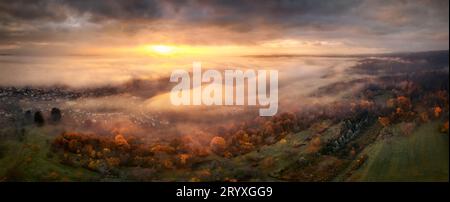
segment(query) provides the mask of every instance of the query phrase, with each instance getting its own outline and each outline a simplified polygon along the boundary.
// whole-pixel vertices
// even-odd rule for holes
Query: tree
[[[225,151],[226,147],[226,142],[224,138],[218,136],[214,136],[216,137],[213,137],[210,143],[210,147],[213,152],[217,154],[221,154]]]
[[[60,109],[56,108],[52,108],[51,111],[51,120],[53,123],[57,123],[60,122],[62,116],[61,113]]]
[[[33,116],[31,110],[27,110],[24,115],[26,125],[27,124],[31,124],[33,121]]]
[[[389,126],[390,124],[390,118],[388,117],[379,117],[378,120],[381,125],[385,127]]]
[[[442,126],[440,130],[442,133],[448,133],[449,131],[449,121],[446,121]]]
[[[440,106],[435,106],[437,107],[434,107],[434,116],[437,118],[439,118],[442,112],[442,108],[438,107]]]
[[[38,112],[35,112],[34,116],[34,120],[35,124],[37,124],[39,126],[43,126],[45,122],[44,118],[41,112],[40,111],[36,111]]]

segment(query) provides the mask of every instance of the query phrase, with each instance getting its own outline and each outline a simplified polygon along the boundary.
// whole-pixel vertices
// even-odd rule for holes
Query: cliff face
[[[326,146],[322,149],[322,153],[327,154],[336,152],[343,148],[349,142],[357,137],[373,122],[374,118],[370,116],[368,112],[364,111],[359,114],[355,117],[351,119],[344,120],[339,135],[335,138],[330,139],[326,144]]]

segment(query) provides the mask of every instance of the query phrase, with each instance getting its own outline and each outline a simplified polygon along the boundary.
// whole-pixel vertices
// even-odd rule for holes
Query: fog
[[[65,115],[66,130],[94,132],[99,134],[120,133],[127,135],[138,135],[151,141],[178,136],[195,135],[199,140],[201,136],[210,137],[220,132],[220,128],[229,128],[258,117],[258,109],[265,106],[176,106],[171,104],[169,95],[171,88],[175,83],[170,83],[168,78],[172,70],[179,69],[192,70],[192,60],[173,58],[127,58],[105,58],[93,56],[73,56],[65,58],[44,58],[26,57],[18,59],[11,56],[2,56],[1,61],[0,86],[22,86],[51,88],[53,86],[64,86],[69,89],[95,89],[107,86],[121,90],[102,96],[90,96],[73,99],[57,98],[45,101],[21,100],[21,106],[23,110],[29,109],[48,110],[54,107],[60,107]],[[200,58],[196,61],[202,62],[202,70],[210,69],[216,69],[220,71],[227,69],[273,69],[279,71],[279,91],[278,114],[285,112],[296,112],[309,109],[313,106],[336,102],[358,90],[359,85],[354,85],[337,93],[333,93],[316,96],[315,92],[322,87],[331,85],[337,82],[347,82],[357,78],[353,75],[348,73],[348,68],[356,64],[359,58],[345,57],[237,57],[227,58]],[[358,75],[359,79],[364,78]]]

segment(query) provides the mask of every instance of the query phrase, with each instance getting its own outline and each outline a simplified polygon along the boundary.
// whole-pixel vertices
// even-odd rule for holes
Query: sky
[[[46,0],[25,1],[21,0],[0,0],[0,55],[52,56],[73,55],[136,56],[177,55],[181,56],[200,55],[254,55],[299,54],[350,54],[421,51],[449,49],[449,0],[341,0],[337,1],[297,0],[265,1],[249,0],[238,1],[212,0],[164,1],[142,0],[106,0],[102,1]]]

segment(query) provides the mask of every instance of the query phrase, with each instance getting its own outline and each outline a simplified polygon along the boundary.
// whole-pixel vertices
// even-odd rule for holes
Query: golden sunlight
[[[162,45],[154,45],[149,47],[152,51],[157,53],[159,54],[163,54],[165,55],[170,54],[174,52],[174,47],[170,46]]]

